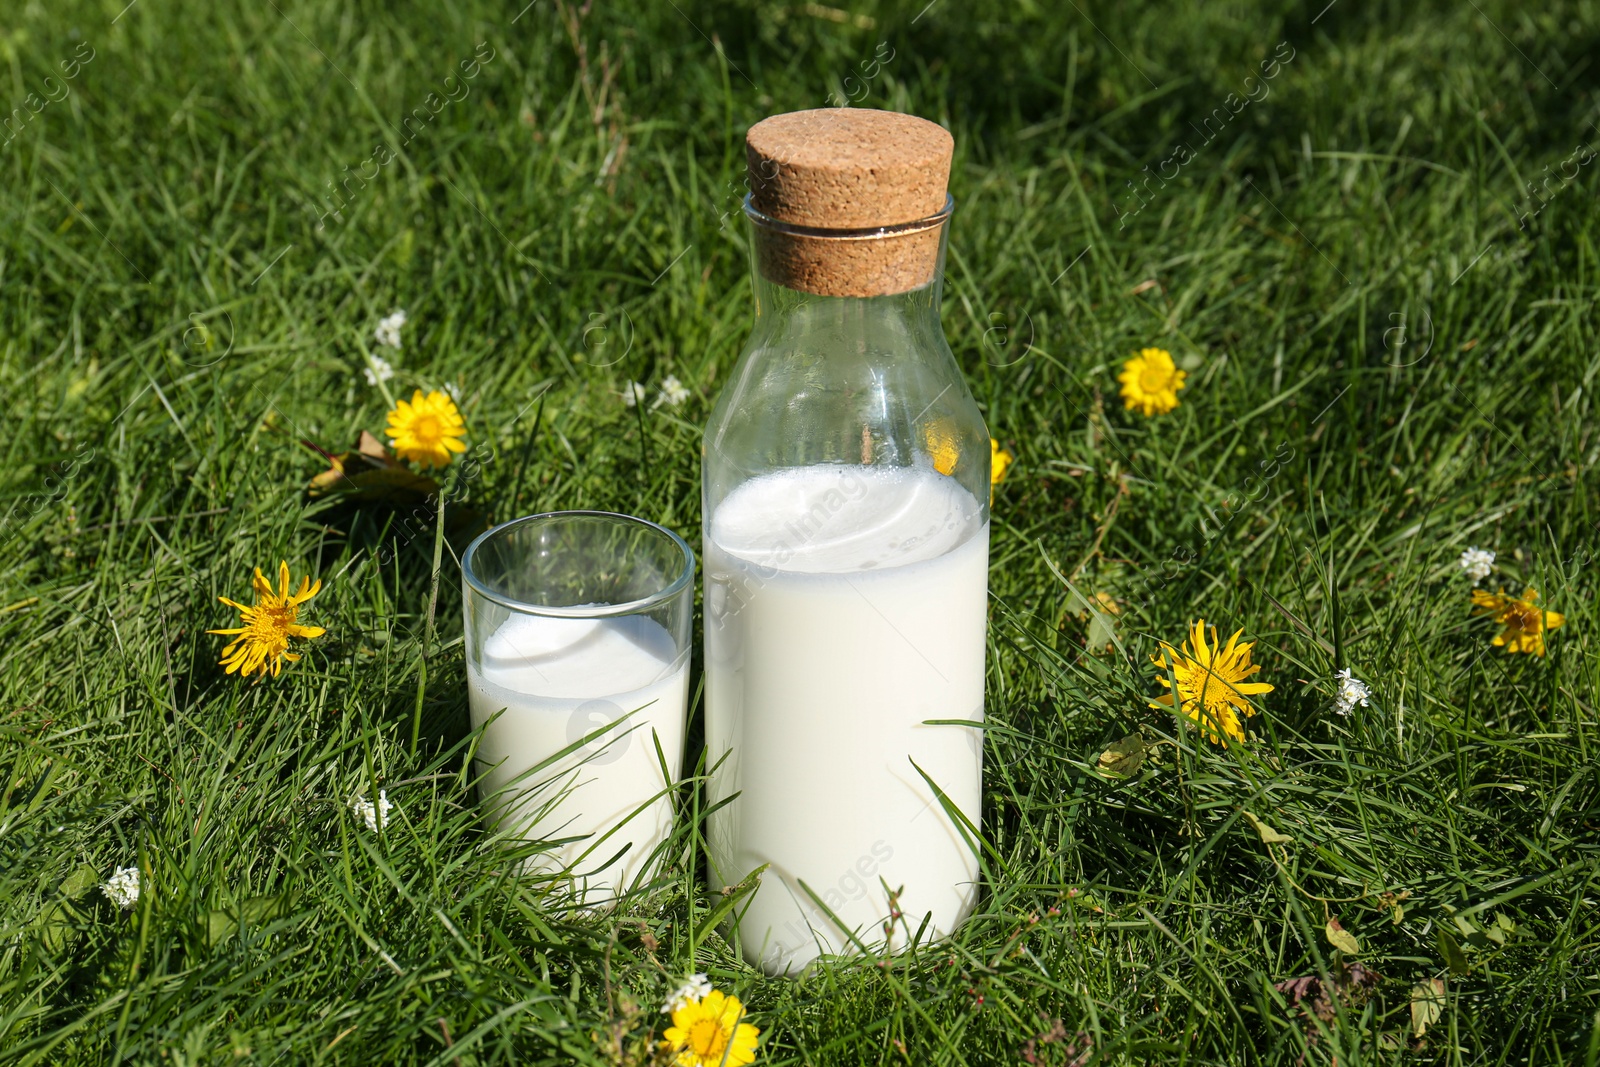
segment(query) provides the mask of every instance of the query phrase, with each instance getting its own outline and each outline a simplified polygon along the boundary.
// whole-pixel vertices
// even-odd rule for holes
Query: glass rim
[[[497,604],[520,613],[554,618],[589,619],[635,614],[665,602],[680,594],[692,583],[696,563],[693,550],[681,536],[660,524],[636,516],[599,510],[582,509],[538,513],[513,519],[493,527],[476,537],[463,554],[461,563],[463,580],[473,592]],[[477,550],[492,537],[528,523],[545,519],[597,518],[614,519],[649,528],[667,536],[681,551],[684,565],[675,578],[660,590],[646,597],[620,604],[563,606],[531,604],[491,590],[474,572],[472,566]]]
[[[747,193],[743,207],[746,217],[758,228],[791,236],[815,239],[855,241],[884,239],[919,233],[942,226],[953,215],[954,197],[947,193],[943,208],[935,214],[912,222],[878,227],[852,228],[824,228],[803,226],[783,222],[766,215],[754,207],[752,194]]]

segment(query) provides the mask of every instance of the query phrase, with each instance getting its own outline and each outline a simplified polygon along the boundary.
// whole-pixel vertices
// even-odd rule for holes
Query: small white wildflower
[[[713,988],[705,973],[696,973],[674,992],[662,1007],[662,1012],[670,1015],[693,1002],[697,1002],[712,992]]]
[[[401,348],[401,340],[400,331],[407,321],[407,314],[403,309],[395,311],[388,316],[380,320],[375,330],[374,336],[377,343],[397,350]]]
[[[660,393],[653,405],[652,409],[659,407],[664,403],[672,407],[678,407],[688,399],[690,392],[675,376],[668,376],[663,380]]]
[[[1461,554],[1458,560],[1458,564],[1462,570],[1472,578],[1474,585],[1490,575],[1495,559],[1495,552],[1484,550],[1474,547],[1470,547]]]
[[[450,397],[453,402],[459,406],[462,401],[462,386],[456,382],[447,382],[444,386],[444,390]]]
[[[1349,715],[1356,705],[1368,707],[1371,689],[1362,681],[1353,677],[1350,669],[1346,668],[1336,672],[1335,679],[1337,686],[1334,709],[1338,714]]]
[[[632,408],[644,400],[646,394],[645,387],[640,382],[629,382],[624,387],[622,394],[622,400],[625,407]]]
[[[370,365],[365,368],[363,372],[369,386],[376,386],[381,382],[386,382],[392,379],[395,373],[393,366],[381,356],[373,355],[370,358]]]
[[[117,868],[108,881],[101,886],[101,890],[114,904],[125,910],[131,908],[137,901],[140,895],[140,870],[136,867]]]
[[[357,797],[351,800],[349,805],[356,818],[364,821],[369,831],[376,832],[381,826],[387,826],[388,816],[394,805],[386,799],[386,791],[379,790],[377,805],[365,797]]]

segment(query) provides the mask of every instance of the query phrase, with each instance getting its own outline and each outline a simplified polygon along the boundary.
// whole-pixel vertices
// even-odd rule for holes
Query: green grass
[[[773,1064],[1015,1064],[1028,1042],[1059,1021],[1092,1037],[1096,1064],[1600,1063],[1599,289],[1593,162],[1572,158],[1600,140],[1600,12],[1593,3],[1094,6],[865,2],[848,16],[815,4],[522,5],[122,1],[11,4],[0,27],[0,103],[59,97],[0,133],[0,1060],[21,1063],[611,1063],[599,1034],[643,1039],[660,999],[687,971],[738,992]],[[467,741],[457,568],[446,550],[429,642],[434,531],[394,526],[382,557],[343,537],[304,501],[317,458],[298,443],[347,448],[361,428],[380,430],[388,402],[362,379],[372,328],[392,307],[410,314],[393,390],[460,385],[474,445],[485,460],[461,488],[484,518],[592,506],[644,514],[699,540],[698,430],[749,326],[742,130],[771,112],[824,105],[886,41],[893,51],[858,100],[946,123],[957,139],[945,326],[993,433],[1019,457],[995,501],[980,912],[948,943],[880,964],[838,962],[796,980],[767,979],[745,967],[705,920],[703,870],[680,866],[609,918],[562,915],[510,875],[461,771]],[[1200,616],[1253,637],[1275,689],[1243,748],[1218,749],[1146,704],[1156,639],[1175,641]],[[220,596],[247,597],[250,569],[286,560],[325,583],[307,616],[328,629],[303,661],[261,685],[217,668]],[[1500,583],[1533,586],[1567,619],[1542,660],[1491,649],[1454,559],[1469,544],[1497,551]],[[1273,985],[1343,962],[1324,931],[1336,917],[1382,980],[1312,1025]],[[1146,421],[1120,410],[1117,365],[1145,345],[1168,347],[1192,369],[1181,408]],[[483,41],[494,50],[401,149],[396,129]],[[395,158],[318,229],[316,199],[386,143]],[[1123,603],[1112,654],[1091,654],[1083,595],[1106,591]],[[1106,745],[1135,732],[1162,743],[1133,779],[1096,772]],[[620,403],[627,381],[684,380],[684,407],[641,414]],[[381,836],[352,821],[346,802],[380,785],[399,804]],[[91,886],[136,863],[147,880],[139,906],[121,913]],[[1350,665],[1375,690],[1370,707],[1330,714],[1333,671]],[[1410,1042],[1412,988],[1445,979],[1440,1015]],[[1264,99],[1229,108],[1288,41]],[[1034,1041],[1041,1063],[1069,1063],[1064,1042]],[[1294,839],[1271,847],[1243,813]]]

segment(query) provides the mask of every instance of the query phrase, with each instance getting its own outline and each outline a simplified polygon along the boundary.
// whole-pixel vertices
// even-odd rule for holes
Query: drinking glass
[[[492,823],[509,836],[549,846],[531,855],[525,870],[566,880],[581,906],[599,906],[652,877],[673,823],[672,795],[683,755],[692,624],[694,555],[681,536],[641,518],[599,511],[567,511],[527,516],[493,528],[472,542],[463,559],[465,641],[471,722],[482,731],[474,756],[481,799]]]

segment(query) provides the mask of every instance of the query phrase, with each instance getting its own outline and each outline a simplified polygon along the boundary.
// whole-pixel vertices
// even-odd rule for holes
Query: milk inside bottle
[[[771,864],[760,892],[741,921],[743,938],[762,937],[757,958],[772,971],[787,971],[826,950],[849,951],[848,930],[865,943],[882,942],[891,904],[885,887],[899,891],[898,910],[917,919],[932,912],[931,936],[946,934],[976,898],[976,854],[942,806],[933,785],[970,818],[979,810],[979,730],[927,720],[981,721],[988,526],[970,523],[979,508],[967,490],[930,468],[892,471],[860,466],[818,465],[765,475],[742,484],[719,506],[706,547],[706,656],[711,752],[727,752],[716,795],[737,797],[713,828],[712,849],[736,873]],[[889,932],[889,948],[902,946],[907,932],[896,924]]]
[[[765,865],[760,883],[732,930],[745,957],[771,973],[793,973],[820,954],[902,948],[913,935],[926,941],[954,931],[978,898],[990,444],[986,428],[939,328],[938,307],[952,141],[939,126],[908,116],[857,108],[776,115],[748,133],[757,326],[708,423],[703,454],[706,738],[710,783],[709,864],[713,881],[732,885]]]

